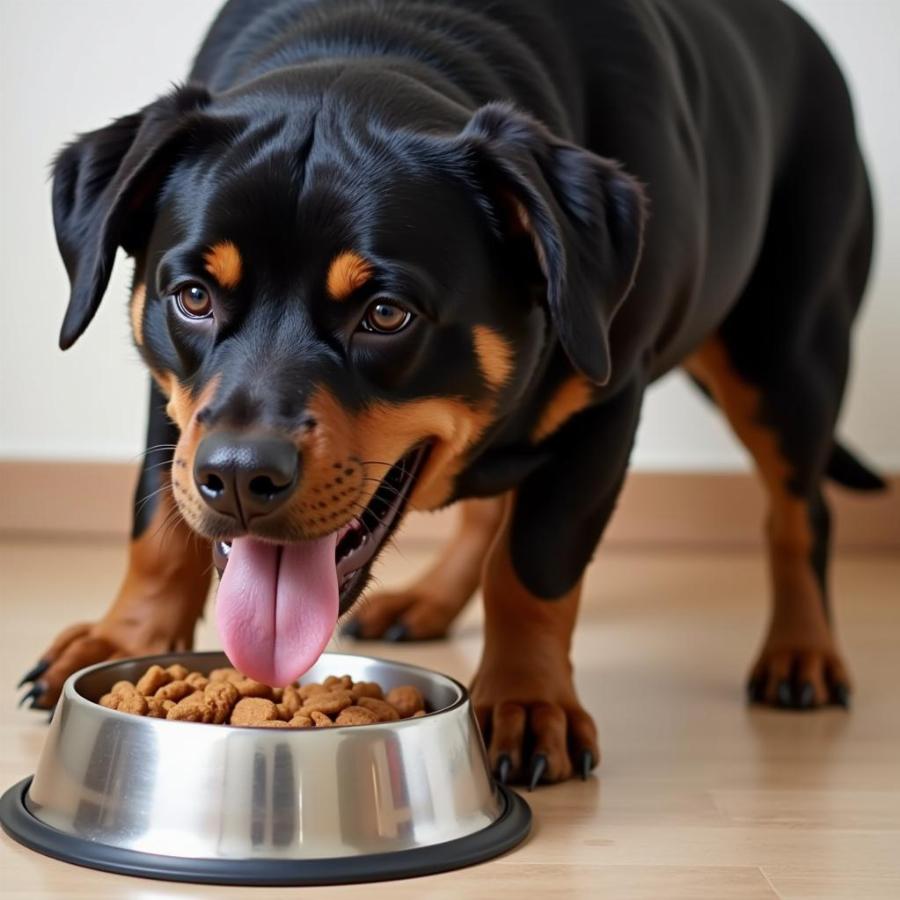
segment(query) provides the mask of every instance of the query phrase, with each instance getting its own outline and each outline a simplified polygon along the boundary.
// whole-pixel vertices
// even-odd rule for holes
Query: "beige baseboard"
[[[750,473],[636,472],[630,474],[605,540],[609,547],[754,547],[760,545],[764,506],[762,489]],[[131,498],[137,470],[130,464],[113,463],[0,461],[0,535],[104,538],[125,536],[130,528]],[[900,476],[893,476],[889,492],[873,495],[858,494],[830,488],[837,546],[846,549],[900,552]],[[411,515],[403,530],[404,540],[436,541],[449,533],[456,512],[450,510],[432,514]]]

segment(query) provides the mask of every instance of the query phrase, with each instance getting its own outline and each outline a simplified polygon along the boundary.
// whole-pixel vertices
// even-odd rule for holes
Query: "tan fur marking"
[[[171,398],[173,391],[173,387],[177,382],[173,373],[166,371],[159,371],[155,369],[151,369],[150,374],[156,382],[160,390],[167,399]]]
[[[780,447],[777,433],[760,421],[761,395],[755,387],[743,381],[733,368],[720,339],[712,338],[685,362],[685,367],[708,388],[742,442],[750,452],[765,483],[770,503],[767,526],[770,570],[774,595],[774,604],[768,635],[757,670],[762,671],[766,659],[784,652],[799,652],[832,654],[834,646],[825,615],[821,590],[810,562],[810,554],[814,541],[807,499],[791,494],[788,487],[793,472]],[[818,688],[818,702],[824,702],[824,689]],[[770,684],[768,700],[773,701],[773,686]]]
[[[198,492],[192,475],[196,450],[205,430],[197,420],[197,415],[212,399],[218,387],[220,376],[215,376],[196,397],[173,377],[170,382],[172,386],[166,413],[178,427],[180,432],[172,468],[172,481],[175,499],[185,521],[194,529],[202,532],[201,526],[205,510],[205,504]]]
[[[212,275],[221,286],[227,289],[234,289],[239,283],[242,275],[243,265],[239,250],[233,242],[227,240],[214,244],[205,255],[206,270]]]
[[[542,411],[531,435],[532,442],[538,443],[554,433],[575,414],[588,407],[593,399],[593,387],[583,376],[574,375],[560,385],[547,405]]]
[[[740,378],[731,365],[720,339],[713,338],[709,340],[685,362],[685,368],[706,386],[728,418],[736,433],[755,461],[773,500],[773,519],[771,526],[795,543],[801,552],[807,552],[812,541],[805,515],[796,516],[797,503],[804,507],[803,502],[787,493],[786,487],[791,475],[791,470],[780,449],[776,432],[762,424],[759,419],[761,396],[757,389]]]
[[[130,316],[133,334],[135,342],[139,346],[143,346],[143,319],[146,302],[146,286],[143,284],[138,284],[133,292],[130,304]]]
[[[372,278],[374,273],[371,265],[364,258],[354,251],[343,251],[332,262],[327,275],[326,286],[329,297],[334,301],[341,302],[347,299],[355,292],[365,285]]]
[[[166,409],[168,417],[183,431],[184,431],[195,409],[196,404],[188,388],[172,377],[168,383],[168,401]]]
[[[366,477],[381,479],[388,470],[382,463],[392,464],[417,443],[427,438],[435,439],[429,458],[420,474],[410,499],[410,507],[422,509],[433,509],[445,502],[451,492],[453,479],[462,467],[465,453],[483,434],[494,414],[486,409],[475,409],[454,398],[427,398],[398,404],[378,403],[352,418],[326,389],[319,388],[308,405],[310,412],[320,424],[307,448],[321,445],[321,449],[313,449],[309,465],[315,470],[317,458],[326,466],[332,458],[352,457],[366,462]],[[357,500],[364,505],[370,500],[377,484],[369,481]]]
[[[483,325],[473,327],[473,340],[480,369],[485,380],[492,389],[498,390],[508,382],[514,367],[512,346],[495,330]]]

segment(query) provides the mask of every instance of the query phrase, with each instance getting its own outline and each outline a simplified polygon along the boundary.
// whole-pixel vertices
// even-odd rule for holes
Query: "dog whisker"
[[[145,496],[136,504],[134,512],[135,516],[139,514],[149,502],[159,497],[166,491],[172,491],[170,482],[166,482],[155,490]]]

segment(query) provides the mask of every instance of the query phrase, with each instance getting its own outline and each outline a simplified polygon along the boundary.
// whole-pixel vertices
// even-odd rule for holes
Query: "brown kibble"
[[[335,721],[335,725],[342,726],[346,725],[349,726],[375,724],[378,720],[377,715],[372,711],[361,706],[349,706],[342,710]]]
[[[240,698],[237,688],[232,682],[224,681],[210,681],[204,689],[204,696],[208,705],[213,709],[213,722],[218,725],[228,721],[235,705]]]
[[[158,689],[172,681],[172,677],[170,673],[158,665],[152,665],[144,674],[135,685],[135,689],[144,696],[151,697],[156,694]]]
[[[363,697],[371,698],[379,700],[385,699],[380,685],[373,682],[359,682],[350,687],[350,693],[356,703]]]
[[[275,721],[278,717],[276,705],[270,700],[263,698],[247,697],[241,699],[232,710],[230,722],[233,725],[251,725],[266,721]]]
[[[172,700],[178,702],[184,698],[195,692],[195,687],[184,680],[175,680],[161,687],[154,695],[157,699],[164,700]]]
[[[119,711],[135,715],[142,716],[146,715],[148,711],[148,700],[136,691],[130,695],[124,696],[120,695],[120,701],[118,707]]]
[[[148,707],[146,698],[135,690],[134,685],[126,681],[120,681],[115,684],[110,692],[102,697],[100,703],[106,707],[135,715],[146,715]]]
[[[391,689],[386,696],[386,701],[395,707],[401,718],[410,718],[417,712],[425,708],[424,698],[419,690],[413,686],[403,685]]]
[[[326,693],[330,689],[319,683],[310,683],[299,687],[298,692],[302,700],[305,700],[317,693]]]
[[[174,707],[173,701],[166,701],[153,697],[148,697],[147,702],[148,707],[147,714],[148,717],[159,718],[167,718],[168,709]],[[170,704],[168,708],[166,703]]]
[[[337,690],[324,693],[317,693],[305,701],[299,712],[307,716],[313,711],[318,711],[330,716],[333,716],[352,704],[353,700],[348,691]]]
[[[204,722],[205,714],[204,708],[195,704],[191,705],[184,705],[183,700],[167,713],[166,720],[179,721]]]
[[[210,672],[208,677],[210,681],[216,682],[225,681],[229,681],[236,676],[238,680],[242,680],[243,676],[235,669],[231,667],[214,669]]]
[[[101,697],[100,704],[105,707],[136,715],[145,715],[148,708],[146,699],[140,694],[135,691],[132,685],[132,692],[130,693],[121,688],[116,692],[111,692]]]
[[[395,721],[399,720],[400,715],[396,708],[385,701],[372,697],[364,696],[359,698],[358,702],[358,706],[366,709],[373,713],[378,721],[382,722]]]
[[[203,692],[196,692],[180,700],[168,711],[166,719],[207,723],[214,721],[214,712],[206,701]]]
[[[224,681],[210,681],[204,689],[204,695],[208,698],[214,700],[218,700],[232,706],[237,703],[240,698],[240,694],[234,684]]]
[[[179,664],[164,667],[157,665],[149,666],[136,683],[124,680],[117,682],[97,701],[102,706],[135,715],[194,722],[280,728],[301,728],[364,725],[396,721],[401,718],[418,718],[426,715],[424,699],[420,691],[412,685],[397,686],[385,695],[380,685],[375,682],[354,683],[350,675],[327,676],[322,683],[270,687],[246,676],[233,667],[214,668],[208,676]]]
[[[304,704],[299,690],[294,685],[289,685],[283,689],[281,703],[285,709],[289,711],[292,715]]]
[[[203,690],[209,682],[209,679],[200,672],[192,672],[183,680],[198,690]]]
[[[171,664],[166,670],[171,677],[171,680],[176,681],[181,681],[186,679],[190,671],[182,664]]]
[[[271,699],[272,693],[272,689],[268,686],[249,678],[244,678],[233,682],[237,688],[241,696],[245,698],[260,698]]]

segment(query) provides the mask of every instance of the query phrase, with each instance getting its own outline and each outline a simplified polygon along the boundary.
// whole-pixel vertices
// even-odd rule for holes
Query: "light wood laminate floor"
[[[91,871],[46,859],[2,837],[0,895],[9,900],[210,897],[235,898],[342,897],[391,898],[524,897],[681,898],[717,900],[763,898],[875,900],[900,897],[900,560],[883,556],[843,557],[834,571],[837,616],[856,683],[855,709],[802,715],[746,709],[741,692],[745,673],[762,633],[766,612],[766,579],[762,559],[755,553],[620,552],[603,553],[592,568],[574,652],[579,692],[599,724],[604,758],[596,778],[543,789],[528,796],[536,817],[533,832],[526,845],[500,860],[456,873],[373,886],[298,890],[203,887],[145,881]],[[45,733],[44,716],[14,709],[13,685],[57,629],[75,619],[99,615],[115,587],[125,558],[120,544],[10,541],[0,544],[0,591],[3,613],[0,647],[2,788],[32,772]],[[480,648],[479,608],[472,604],[449,642],[421,646],[369,645],[370,652],[437,668],[465,680],[472,673]],[[381,566],[382,582],[402,581],[427,559],[423,548],[407,543]],[[209,618],[200,630],[198,648],[217,646]]]

